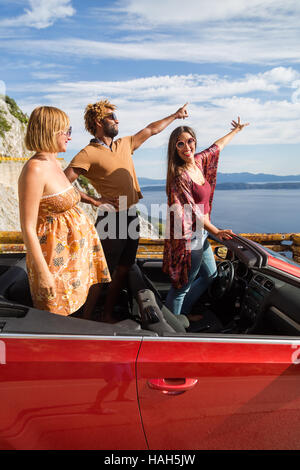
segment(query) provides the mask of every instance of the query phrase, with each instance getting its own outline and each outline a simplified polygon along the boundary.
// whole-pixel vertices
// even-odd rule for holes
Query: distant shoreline
[[[238,190],[269,189],[273,190],[286,189],[300,189],[300,182],[293,182],[289,183],[221,183],[216,185],[216,190]],[[141,186],[142,191],[165,191],[165,185],[152,185],[150,186]]]

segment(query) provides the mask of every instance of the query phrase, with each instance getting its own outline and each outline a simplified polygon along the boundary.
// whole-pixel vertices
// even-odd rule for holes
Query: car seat
[[[33,306],[29,285],[26,264],[26,260],[25,256],[20,259],[12,266],[11,266],[1,275],[0,280],[0,296],[4,297],[6,300],[18,302],[18,303],[29,307]]]
[[[178,332],[185,333],[190,324],[186,316],[180,315],[176,316],[163,305],[154,287],[148,281],[137,264],[134,264],[129,271],[129,286],[133,297],[137,303],[140,317],[141,324],[143,329],[148,329],[159,334],[172,333]]]
[[[171,286],[170,280],[166,274],[162,272],[162,260],[138,260],[138,264],[140,267],[142,272],[143,280],[148,289],[153,291],[158,305],[170,325],[175,320],[177,324],[177,319],[182,322],[182,318],[186,320],[184,326],[187,332],[205,332],[210,333],[221,332],[224,328],[220,320],[210,308],[203,304],[197,304],[194,308],[192,313],[201,314],[201,319],[197,321],[189,321],[185,315],[174,315],[164,304],[164,300],[168,291]],[[150,279],[151,274],[154,280]]]

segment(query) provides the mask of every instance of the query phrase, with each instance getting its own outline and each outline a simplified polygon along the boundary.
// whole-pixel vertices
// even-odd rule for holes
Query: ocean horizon
[[[222,229],[226,228],[231,229],[236,233],[300,233],[300,213],[299,209],[300,195],[300,189],[251,189],[235,190],[237,189],[220,190],[216,189],[215,192],[211,220],[213,224]],[[167,207],[167,198],[164,190],[156,188],[152,185],[151,189],[141,188],[143,196],[137,206],[141,213],[153,218],[156,223],[159,218],[163,223],[166,219]]]

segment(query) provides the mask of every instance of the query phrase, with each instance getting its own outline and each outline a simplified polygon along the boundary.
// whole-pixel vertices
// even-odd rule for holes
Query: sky
[[[14,98],[23,111],[29,115],[36,106],[45,105],[60,107],[69,115],[73,131],[72,140],[64,157],[68,162],[91,138],[84,128],[83,115],[87,104],[106,98],[116,105],[120,126],[119,136],[133,135],[150,123],[174,113],[179,107],[188,102],[189,117],[183,122],[196,130],[199,151],[206,148],[216,140],[230,131],[230,121],[240,116],[242,122],[251,122],[222,152],[219,169],[223,173],[241,172],[266,173],[281,175],[300,174],[300,0],[163,0],[0,0],[0,92]],[[149,139],[133,156],[138,176],[162,179],[166,173],[166,150],[170,132],[183,121],[175,121],[164,132]]]

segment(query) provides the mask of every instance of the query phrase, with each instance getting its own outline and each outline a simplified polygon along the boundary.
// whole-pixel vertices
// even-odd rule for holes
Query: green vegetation
[[[26,125],[27,124],[29,119],[27,115],[22,112],[16,103],[15,100],[6,95],[4,99],[5,102],[7,103],[10,113],[22,123]]]
[[[6,121],[5,115],[6,113],[0,109],[0,137],[3,138],[4,138],[6,132],[10,130],[11,128],[11,126],[7,120]]]
[[[85,190],[88,195],[94,197],[96,197],[96,194],[94,190],[91,186],[88,180],[85,176],[81,175],[78,178],[78,180],[80,184]]]
[[[19,120],[19,122],[25,125],[28,123],[28,119],[29,119],[27,115],[23,113],[16,103],[15,100],[6,95],[7,96],[0,95],[0,97],[4,100],[8,107],[10,114],[12,115]],[[11,128],[11,126],[7,120],[5,116],[6,112],[0,109],[0,137],[3,138],[5,137],[5,133],[9,131]]]
[[[160,238],[164,236],[165,230],[165,224],[164,224],[160,222],[158,224],[158,228],[159,236]]]
[[[165,228],[165,223],[163,223],[161,218],[151,217],[150,215],[146,216],[145,214],[141,213],[141,215],[145,220],[147,219],[150,224],[157,230],[160,238],[165,236],[165,232],[166,226]]]

